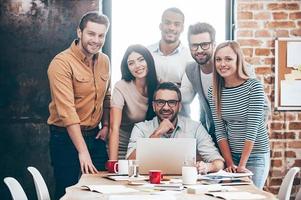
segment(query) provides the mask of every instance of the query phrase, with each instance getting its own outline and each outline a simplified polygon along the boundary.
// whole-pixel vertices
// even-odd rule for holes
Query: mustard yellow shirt
[[[91,128],[98,126],[102,117],[104,107],[109,109],[111,96],[110,87],[110,65],[108,57],[102,53],[97,53],[93,58],[93,64],[88,62],[87,58],[81,51],[77,45],[77,41],[74,41],[69,48],[55,56],[51,62],[48,69],[48,77],[50,85],[51,95],[52,100],[49,105],[49,109],[50,115],[48,119],[48,124],[63,127],[78,123],[82,126],[80,127]]]

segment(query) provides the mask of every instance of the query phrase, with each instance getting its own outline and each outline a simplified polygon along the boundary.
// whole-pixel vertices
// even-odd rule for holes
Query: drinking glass
[[[137,177],[139,176],[139,165],[138,160],[128,160],[128,174],[130,178]]]

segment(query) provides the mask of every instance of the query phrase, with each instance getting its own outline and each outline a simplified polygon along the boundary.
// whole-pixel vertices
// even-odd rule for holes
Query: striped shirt
[[[230,88],[222,88],[221,103],[221,118],[217,118],[215,104],[212,98],[212,87],[210,88],[208,93],[210,106],[212,111],[213,118],[215,125],[216,137],[218,142],[223,139],[227,139],[232,153],[242,153],[245,141],[252,141],[254,144],[251,154],[258,153],[265,153],[269,152],[269,140],[266,127],[264,121],[264,92],[262,84],[257,79],[249,79],[239,86]]]

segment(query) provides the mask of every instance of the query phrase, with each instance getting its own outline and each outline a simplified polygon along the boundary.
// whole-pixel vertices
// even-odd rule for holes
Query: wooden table
[[[100,184],[107,185],[118,185],[123,184],[133,188],[138,188],[136,187],[127,185],[127,181],[113,181],[103,177],[106,173],[101,173],[97,174],[86,174],[82,175],[78,183],[70,187],[66,188],[66,194],[60,199],[63,200],[100,200],[108,200],[110,195],[105,195],[100,193],[94,192],[89,191],[81,189],[81,185],[90,185],[97,184],[102,185]],[[238,186],[232,186],[238,189],[240,191],[251,192],[251,193],[263,195],[266,197],[266,200],[276,200],[277,198],[272,194],[258,189],[253,185],[242,185]],[[219,198],[212,197],[204,194],[188,194],[185,189],[181,194],[177,194],[176,197],[177,200],[215,200]],[[145,192],[133,193],[136,194],[150,194]],[[126,194],[129,195],[129,193]]]

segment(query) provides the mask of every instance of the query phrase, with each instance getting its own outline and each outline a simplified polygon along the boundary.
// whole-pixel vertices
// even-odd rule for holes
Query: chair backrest
[[[300,171],[300,168],[298,167],[294,167],[290,169],[285,176],[281,184],[280,189],[278,195],[279,200],[289,200],[290,198],[291,190],[292,188],[295,175]]]
[[[295,200],[301,200],[301,188],[300,188],[297,194],[296,193],[296,197]]]
[[[38,170],[34,167],[31,166],[27,168],[29,172],[30,172],[33,177],[34,182],[37,195],[38,200],[50,200],[50,197],[48,189],[46,184],[42,176]]]
[[[27,196],[19,182],[14,178],[12,177],[6,177],[5,179],[4,177],[4,182],[7,186],[9,189],[13,200],[28,200]]]

